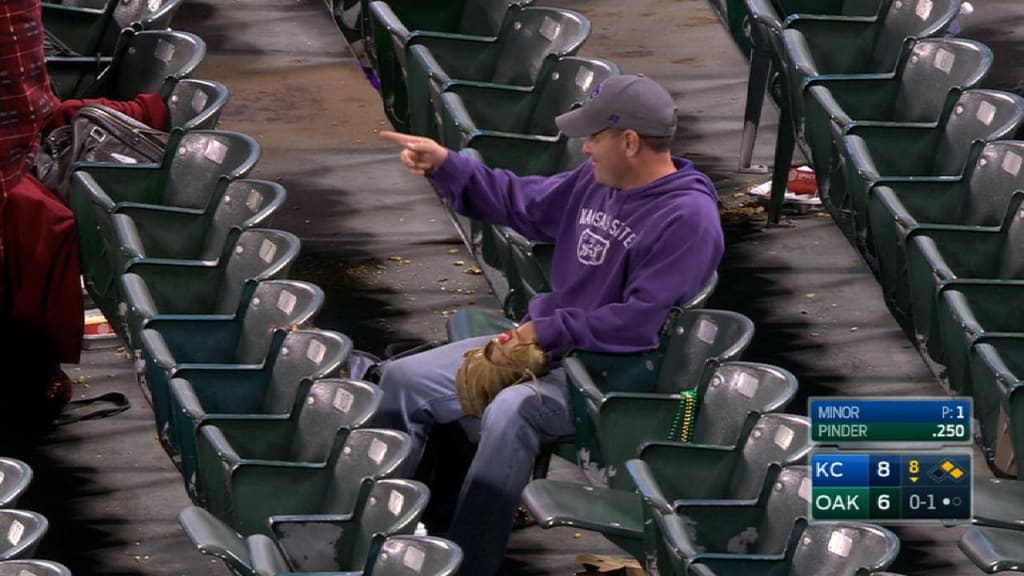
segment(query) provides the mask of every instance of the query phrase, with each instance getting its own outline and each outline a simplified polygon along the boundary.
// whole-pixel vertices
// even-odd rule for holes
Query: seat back
[[[891,3],[885,13],[876,37],[870,62],[870,70],[881,71],[893,70],[900,53],[901,46],[907,38],[923,38],[937,35],[945,31],[960,10],[961,0],[902,0]]]
[[[575,106],[583,103],[596,86],[609,77],[619,73],[619,68],[615,63],[601,59],[572,56],[560,58],[538,82],[543,82],[537,102],[527,126],[527,132],[531,134],[552,135],[559,133],[553,119],[557,116],[569,111]]]
[[[780,554],[784,553],[794,525],[798,518],[806,517],[811,500],[811,480],[808,467],[803,465],[785,467],[774,481],[765,503],[765,509],[758,527],[756,543],[750,552],[756,554]]]
[[[61,564],[53,561],[21,559],[21,560],[0,561],[0,576],[72,576],[71,572],[68,568]]]
[[[695,310],[684,310],[669,329],[664,347],[665,353],[657,379],[656,391],[662,393],[673,393],[696,388],[705,376],[705,367],[709,360],[715,359],[721,362],[738,359],[751,341],[754,331],[754,323],[744,315],[731,311],[703,309]]]
[[[971,143],[976,140],[989,141],[1012,137],[1024,119],[1024,98],[1012,93],[995,90],[972,89],[963,92],[946,119],[934,159],[932,175],[953,175],[960,174],[965,165]]]
[[[101,53],[109,53],[114,47],[121,30],[131,27],[143,30],[162,30],[168,28],[172,19],[183,0],[139,0],[135,1],[127,0],[110,0],[116,3],[112,16],[112,22],[105,32],[101,47]]]
[[[33,471],[28,464],[20,460],[0,456],[0,508],[13,507],[17,505],[18,500],[27,489],[33,479]]]
[[[206,46],[203,40],[197,35],[185,32],[169,30],[151,30],[130,34],[127,48],[96,79],[97,86],[102,86],[102,96],[117,100],[130,100],[143,93],[161,93],[167,82],[187,77],[199,66],[205,56]]]
[[[810,450],[810,422],[806,417],[788,414],[770,413],[761,415],[750,434],[744,441],[740,458],[731,477],[727,493],[729,499],[750,499],[755,498],[762,485],[770,466],[774,464],[787,466],[805,462]]]
[[[997,275],[998,279],[1011,280],[1024,279],[1024,255],[1021,251],[1024,246],[1024,208],[1019,202],[1019,198],[1009,202],[1009,210],[1015,209],[1015,213],[1006,215],[1009,221],[1004,223],[1005,235],[1001,252]],[[1019,197],[1019,190],[1024,190],[1024,186],[1016,188]]]
[[[229,92],[226,86],[215,81],[190,79],[177,80],[166,101],[169,117],[169,127],[174,128],[181,128],[186,131],[197,130],[207,130],[214,129],[229,98]]]
[[[789,576],[855,576],[862,573],[869,573],[886,568],[895,558],[899,550],[899,539],[890,530],[871,524],[837,522],[826,522],[809,525],[799,531],[799,539],[792,552]]]
[[[239,179],[229,183],[216,206],[209,226],[206,231],[199,257],[204,260],[216,259],[222,252],[232,229],[245,229],[267,224],[272,216],[283,204],[286,198],[285,188],[279,184],[271,181],[250,179]]]
[[[574,353],[584,364],[595,385],[604,392],[617,391],[673,393],[695,389],[700,382],[707,379],[708,364],[712,359],[721,362],[738,359],[753,337],[753,322],[741,314],[724,310],[674,309],[669,315],[661,332],[659,347],[653,351],[635,354],[610,354],[581,351]]]
[[[457,32],[462,34],[482,36],[497,36],[510,7],[516,5],[526,4],[529,2],[521,2],[513,0],[464,0],[463,9]]]
[[[413,533],[429,499],[430,492],[426,485],[413,480],[399,479],[376,480],[362,509],[357,512],[359,516],[359,525],[351,556],[350,566],[361,566],[365,564],[370,554],[375,535],[382,534],[386,536]]]
[[[33,557],[35,551],[48,529],[48,521],[44,516],[38,513],[24,510],[4,509],[0,511],[0,560],[8,560]]]
[[[340,429],[352,430],[364,426],[375,413],[382,398],[381,389],[369,383],[346,379],[326,378],[315,381],[301,406],[296,429],[289,452],[289,460],[299,462],[322,462],[327,460],[333,442]]]
[[[960,197],[959,214],[961,224],[973,226],[995,226],[1000,224],[1005,216],[1011,196],[1015,191],[1024,189],[1024,142],[1010,141],[997,141],[985,144],[974,162],[968,167],[969,177],[967,188]]]
[[[266,358],[274,334],[277,330],[300,326],[310,321],[321,308],[324,298],[323,291],[317,286],[311,283],[287,280],[272,280],[259,283],[247,305],[246,309],[242,311],[243,317],[239,341],[236,347],[236,358],[239,363],[257,364]]]
[[[498,39],[500,51],[491,79],[493,83],[527,86],[535,83],[548,56],[559,57],[574,54],[590,34],[591,24],[587,18],[575,11],[544,7],[530,7],[524,8],[512,7],[509,11]]]
[[[294,330],[288,332],[276,354],[269,384],[266,389],[262,409],[263,413],[288,413],[296,400],[296,395],[303,379],[314,379],[323,378],[336,373],[351,351],[352,344],[349,338],[336,332],[314,329]]]
[[[227,260],[217,297],[216,309],[228,313],[237,310],[243,292],[248,282],[284,276],[299,252],[300,248],[300,241],[295,235],[285,231],[273,229],[248,229],[240,232],[229,254],[225,253],[222,257]]]
[[[162,203],[173,206],[199,209],[207,207],[213,194],[222,178],[232,179],[244,177],[255,165],[260,156],[261,150],[259,143],[247,135],[237,132],[217,130],[196,130],[182,134],[176,146],[168,149],[164,162],[170,163]]]
[[[387,538],[369,563],[363,574],[370,576],[452,576],[460,566],[463,555],[461,548],[452,542],[441,538],[426,536],[395,535]]]
[[[904,61],[893,109],[893,119],[898,122],[933,122],[940,118],[946,98],[950,90],[957,87],[965,89],[974,87],[986,76],[992,64],[993,58],[992,52],[985,44],[972,40],[957,38],[930,38],[917,41]]]
[[[720,365],[706,381],[698,387],[699,404],[692,441],[699,444],[722,445],[730,446],[736,444],[748,414],[752,412],[767,413],[782,409],[791,401],[798,388],[797,379],[789,372],[774,365],[746,362],[729,362]]]
[[[336,460],[331,464],[332,472],[332,479],[325,494],[321,512],[328,514],[346,514],[352,512],[357,502],[360,484],[365,479],[377,479],[393,475],[408,456],[411,449],[411,438],[405,433],[395,430],[373,429],[360,429],[352,431],[344,441],[343,447],[336,452]]]

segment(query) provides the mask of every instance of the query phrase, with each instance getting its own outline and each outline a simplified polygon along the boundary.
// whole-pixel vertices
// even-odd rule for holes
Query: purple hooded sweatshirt
[[[534,322],[538,343],[553,363],[574,349],[616,353],[636,352],[656,348],[661,327],[671,307],[697,294],[718,266],[724,246],[714,184],[687,159],[673,158],[677,171],[640,188],[619,190],[595,182],[590,160],[571,171],[548,177],[536,176],[520,177],[508,171],[491,169],[472,159],[450,152],[444,164],[428,178],[455,211],[478,220],[510,227],[531,240],[555,243],[551,275],[552,292],[531,299],[528,318]]]

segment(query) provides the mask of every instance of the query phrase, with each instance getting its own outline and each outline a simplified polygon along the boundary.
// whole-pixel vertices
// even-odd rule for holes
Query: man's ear
[[[624,143],[625,145],[625,150],[628,156],[634,156],[639,153],[642,143],[639,135],[635,130],[628,129],[623,132]]]

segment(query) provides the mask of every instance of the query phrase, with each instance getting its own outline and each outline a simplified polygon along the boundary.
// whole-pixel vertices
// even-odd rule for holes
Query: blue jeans
[[[532,382],[514,385],[500,392],[480,418],[464,415],[456,395],[454,377],[466,351],[483,346],[492,337],[479,337],[455,342],[388,363],[383,368],[380,384],[384,392],[384,399],[373,425],[401,430],[411,434],[414,443],[412,454],[402,470],[409,478],[416,471],[431,425],[460,421],[471,437],[479,430],[478,448],[463,484],[448,537],[462,548],[465,556],[459,573],[466,576],[493,576],[499,571],[522,491],[530,479],[534,463],[542,445],[574,432],[567,385],[563,369],[556,369],[540,379],[540,396]]]

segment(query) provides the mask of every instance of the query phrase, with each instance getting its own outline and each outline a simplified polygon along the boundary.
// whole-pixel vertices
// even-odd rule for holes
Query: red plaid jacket
[[[45,65],[40,0],[4,0],[0,5],[0,194],[6,196],[5,192],[18,181],[34,159],[39,146],[41,130],[60,103],[52,91]]]

